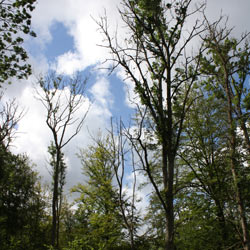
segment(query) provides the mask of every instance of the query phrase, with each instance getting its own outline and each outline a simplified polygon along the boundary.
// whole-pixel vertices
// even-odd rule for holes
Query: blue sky
[[[32,15],[33,30],[37,33],[37,38],[27,39],[25,46],[29,52],[30,59],[35,75],[45,74],[49,69],[54,69],[61,73],[73,74],[76,70],[90,76],[86,92],[91,101],[95,100],[88,115],[83,129],[77,138],[75,138],[65,150],[66,161],[68,165],[67,180],[67,189],[82,180],[80,163],[75,154],[79,148],[84,147],[92,142],[88,132],[97,133],[100,129],[104,131],[109,125],[111,117],[121,118],[127,123],[133,112],[129,104],[122,76],[123,72],[119,70],[116,74],[109,76],[107,71],[99,70],[100,63],[109,57],[108,51],[96,45],[102,43],[103,38],[99,31],[97,26],[92,17],[97,19],[104,14],[104,7],[107,13],[111,33],[115,31],[116,27],[122,27],[117,8],[120,4],[120,0],[51,0],[38,0],[36,8]],[[31,77],[28,81],[17,82],[7,87],[5,99],[15,97],[20,105],[27,111],[25,116],[19,124],[20,136],[15,140],[13,150],[17,153],[26,152],[32,161],[36,164],[36,168],[46,181],[50,181],[50,177],[46,168],[48,159],[47,148],[52,137],[50,132],[45,123],[45,112],[42,106],[34,97],[34,88],[35,78]],[[229,15],[229,25],[235,27],[235,33],[238,35],[243,32],[250,29],[249,19],[250,1],[246,0],[208,0],[207,15],[214,20],[220,15],[222,9],[224,14]],[[122,30],[118,35],[123,36]],[[131,85],[127,83],[130,90]]]
[[[52,38],[46,45],[43,53],[47,60],[49,64],[53,64],[56,62],[56,58],[70,51],[75,52],[74,44],[74,40],[62,22],[56,22],[51,25],[50,30],[51,34],[53,34]],[[133,114],[133,109],[126,104],[126,87],[124,82],[114,74],[109,75],[107,71],[106,76],[107,79],[110,83],[110,88],[113,100],[113,102],[110,108],[113,117],[119,119],[122,117],[125,123],[129,121]],[[87,95],[91,96],[90,90],[97,80],[98,76],[97,77],[96,71],[98,71],[98,67],[103,67],[102,65],[98,65],[96,70],[96,65],[92,65],[81,71],[81,74],[85,75],[89,77],[87,84]],[[36,55],[36,51],[32,46],[30,53]]]
[[[54,62],[55,58],[67,52],[67,51],[74,50],[74,41],[73,37],[69,34],[68,33],[67,28],[63,25],[65,24],[58,22],[56,22],[51,25],[50,30],[51,34],[53,34],[52,39],[47,45],[44,50],[44,55],[47,59],[50,62]]]

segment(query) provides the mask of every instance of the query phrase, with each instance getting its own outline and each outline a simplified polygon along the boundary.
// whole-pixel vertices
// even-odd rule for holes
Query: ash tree
[[[191,11],[191,0],[173,1],[169,3],[165,1],[139,0],[123,0],[123,8],[120,12],[123,21],[129,31],[130,37],[123,42],[118,41],[118,37],[112,37],[108,29],[108,22],[106,17],[102,18],[98,23],[101,30],[104,36],[104,44],[102,45],[110,50],[112,54],[113,70],[117,67],[122,67],[125,72],[128,79],[132,81],[134,87],[134,91],[138,94],[141,105],[137,106],[146,111],[147,115],[142,115],[139,127],[142,131],[146,117],[149,117],[150,126],[157,138],[157,142],[159,146],[159,151],[158,156],[161,160],[160,174],[163,178],[159,184],[154,177],[150,163],[149,146],[143,140],[141,132],[136,136],[131,135],[130,139],[135,147],[141,147],[138,150],[142,166],[152,184],[163,209],[166,222],[165,227],[165,238],[164,249],[175,249],[174,242],[174,210],[175,188],[174,172],[176,168],[175,161],[179,148],[183,127],[184,120],[189,108],[192,104],[192,99],[189,98],[189,94],[197,77],[197,71],[200,59],[202,49],[198,49],[197,56],[187,56],[187,48],[197,36],[201,34],[204,26],[199,20],[195,20],[193,27],[187,33],[185,29],[185,22],[190,18],[195,19],[195,14],[205,6],[201,5],[195,10]]]

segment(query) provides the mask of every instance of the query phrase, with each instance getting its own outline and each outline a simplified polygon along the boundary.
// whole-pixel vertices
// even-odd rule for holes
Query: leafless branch
[[[18,128],[18,123],[22,118],[25,114],[25,113],[24,109],[19,109],[15,99],[13,99],[8,102],[4,103],[1,103],[0,118],[0,143],[6,148],[8,148],[13,140],[16,136]],[[0,102],[2,98],[2,93],[0,96]]]

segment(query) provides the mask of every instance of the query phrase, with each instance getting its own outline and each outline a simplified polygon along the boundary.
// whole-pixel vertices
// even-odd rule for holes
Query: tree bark
[[[57,160],[54,176],[53,192],[52,205],[52,246],[56,248],[58,248],[58,235],[57,231],[58,219],[58,208],[57,210],[58,204],[58,187],[59,169],[59,163]]]
[[[168,250],[173,250],[175,249],[174,242],[174,210],[173,201],[174,197],[173,192],[173,183],[174,161],[174,157],[169,156],[168,167],[168,180],[166,194],[166,208],[167,206],[166,217],[167,221],[166,226],[166,242],[165,249]]]
[[[246,217],[245,212],[244,202],[242,198],[238,172],[237,169],[237,165],[239,164],[236,158],[236,130],[233,119],[233,112],[231,95],[229,83],[229,76],[228,76],[226,67],[224,66],[225,75],[224,73],[225,80],[225,88],[227,99],[227,107],[228,119],[230,140],[229,142],[230,150],[231,166],[231,170],[234,183],[235,193],[236,202],[238,207],[238,209],[240,216],[240,222],[242,230],[243,236],[243,244],[244,250],[250,250],[250,239],[248,230]]]

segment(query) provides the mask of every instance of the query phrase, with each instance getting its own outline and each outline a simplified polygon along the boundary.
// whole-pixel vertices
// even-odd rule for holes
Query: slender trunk
[[[166,105],[167,115],[167,120],[163,111],[162,116],[162,146],[162,150],[163,156],[162,154],[163,166],[164,186],[166,205],[166,233],[165,250],[175,250],[174,241],[174,209],[173,202],[174,198],[173,191],[174,166],[175,155],[174,150],[173,143],[173,133],[174,135],[173,126],[172,102],[171,93],[171,68],[168,64],[167,71],[167,84],[166,88],[167,94],[167,101]],[[168,62],[172,61],[171,60],[168,52]]]
[[[135,250],[134,243],[134,238],[133,233],[130,232],[130,238],[131,250]]]
[[[174,167],[174,154],[170,151],[168,146],[169,142],[169,139],[167,142],[166,138],[170,138],[166,136],[163,134],[164,136],[162,142],[162,167],[164,186],[164,190],[166,206],[165,217],[166,215],[166,221],[165,250],[173,250],[175,249],[174,244],[174,216],[173,201],[174,197],[173,193],[173,189]]]
[[[62,200],[62,190],[60,190],[60,193],[58,195],[59,199],[58,201],[57,216],[57,231],[56,235],[57,247],[59,250],[59,241],[60,225],[60,216],[61,212]]]
[[[54,176],[53,194],[52,205],[52,246],[55,247],[57,242],[57,214],[58,196],[58,164],[56,164],[56,166]]]
[[[223,209],[219,200],[215,199],[215,203],[217,212],[217,216],[219,223],[220,232],[222,241],[218,249],[225,249],[226,245],[226,244],[228,241],[228,234],[226,226],[226,222]]]
[[[54,174],[53,196],[52,205],[52,246],[56,248],[57,249],[59,249],[59,225],[60,221],[59,214],[59,184],[60,164],[61,157],[60,153],[60,150],[57,149],[56,161],[55,165]]]
[[[167,221],[166,228],[166,242],[165,249],[168,250],[173,250],[175,249],[174,242],[174,215],[173,198],[174,200],[173,191],[173,185],[174,161],[174,157],[170,155],[168,158],[169,158],[168,163],[168,180],[166,193],[166,202],[167,206],[166,217]]]
[[[240,216],[240,222],[242,230],[243,236],[243,244],[244,250],[250,250],[250,242],[249,233],[247,227],[247,222],[245,212],[244,204],[241,193],[241,189],[237,169],[238,162],[236,158],[236,131],[235,126],[233,120],[233,113],[231,96],[227,72],[225,68],[225,87],[227,98],[227,110],[229,127],[230,143],[230,150],[231,166],[231,170],[234,183],[236,201],[238,209]]]

